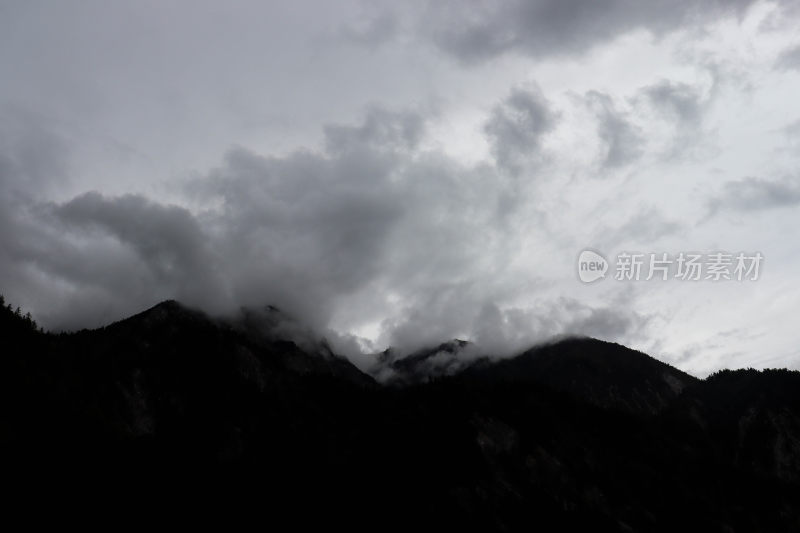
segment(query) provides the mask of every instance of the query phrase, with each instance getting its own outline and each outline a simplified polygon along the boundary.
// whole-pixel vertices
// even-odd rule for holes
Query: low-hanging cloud
[[[147,268],[147,274],[152,277],[151,283],[161,287],[169,287],[174,293],[176,298],[208,308],[213,308],[213,302],[220,297],[223,290],[223,282],[214,270],[218,262],[209,246],[209,241],[194,216],[186,208],[159,204],[137,195],[126,195],[114,198],[107,198],[96,192],[89,192],[54,208],[53,212],[57,219],[73,231],[89,236],[96,233],[111,237],[121,244],[130,248]]]
[[[341,335],[328,332],[343,351],[355,349],[348,330],[370,322],[378,325],[378,342],[407,351],[455,337],[467,337],[501,354],[560,333],[583,333],[615,338],[641,326],[638,318],[571,302],[543,299],[536,310],[507,305],[520,291],[520,280],[504,273],[525,237],[512,222],[526,211],[508,210],[507,199],[513,196],[520,207],[533,192],[508,176],[508,165],[530,165],[526,152],[539,152],[542,136],[551,129],[556,115],[539,90],[516,90],[493,111],[484,131],[496,147],[497,164],[463,164],[437,150],[424,148],[425,118],[416,112],[370,108],[359,125],[327,125],[323,151],[301,149],[281,157],[265,157],[243,148],[232,149],[218,168],[188,181],[186,191],[197,208],[193,210],[135,194],[112,196],[90,191],[65,202],[26,202],[3,212],[14,231],[6,240],[1,264],[7,278],[29,287],[38,285],[44,312],[38,315],[46,325],[57,329],[99,325],[170,297],[215,313],[231,313],[241,306],[275,305],[322,334],[335,322]],[[536,286],[537,274],[531,271],[527,285]]]

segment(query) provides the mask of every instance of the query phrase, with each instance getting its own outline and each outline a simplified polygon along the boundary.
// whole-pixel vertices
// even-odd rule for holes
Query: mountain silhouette
[[[167,513],[198,518],[215,511],[229,517],[247,516],[275,525],[384,529],[437,528],[491,531],[794,531],[800,527],[800,373],[784,370],[725,370],[701,380],[625,346],[587,338],[570,338],[535,347],[512,358],[496,359],[487,354],[457,359],[468,343],[453,341],[400,358],[384,353],[382,364],[393,371],[389,385],[380,383],[320,342],[286,334],[285,319],[276,308],[245,312],[233,319],[217,319],[170,301],[104,328],[61,334],[42,333],[32,320],[3,306],[0,319],[5,347],[0,365],[0,440],[5,485],[14,489],[6,503],[90,505],[122,516]]]
[[[509,383],[516,382],[541,385],[562,391],[604,409],[614,409],[646,415],[656,414],[666,408],[687,388],[699,382],[696,378],[644,354],[614,343],[610,343],[588,338],[568,338],[555,343],[535,347],[513,358],[493,362],[483,359],[464,372],[477,380],[487,380],[497,383]]]

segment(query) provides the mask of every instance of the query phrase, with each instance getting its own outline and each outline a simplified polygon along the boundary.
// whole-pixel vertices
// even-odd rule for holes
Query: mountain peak
[[[380,381],[395,385],[402,385],[425,382],[436,378],[455,374],[474,360],[467,352],[474,345],[468,341],[460,339],[452,339],[433,347],[421,348],[403,357],[397,357],[393,349],[389,348],[378,355],[378,362],[370,373]]]
[[[485,360],[466,369],[464,373],[467,379],[498,383],[535,383],[573,395],[600,407],[611,408],[637,414],[653,414],[662,410],[687,387],[698,382],[696,378],[648,355],[621,345],[588,337],[570,337],[536,346],[515,357],[494,361]]]

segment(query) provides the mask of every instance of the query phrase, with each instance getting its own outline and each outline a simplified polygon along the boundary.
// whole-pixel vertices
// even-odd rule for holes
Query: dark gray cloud
[[[800,205],[800,181],[796,178],[787,178],[772,180],[754,177],[748,177],[743,179],[726,183],[720,192],[708,202],[709,214],[712,215],[720,211],[728,210],[739,211],[756,211]]]
[[[152,297],[160,288],[148,273],[147,267],[134,252],[107,235],[84,235],[71,232],[53,213],[51,207],[18,201],[14,203],[4,202],[2,215],[3,231],[0,235],[0,272],[3,282],[3,291],[10,299],[18,301],[33,311],[39,321],[49,328],[76,328],[100,325],[113,317],[119,318],[153,303]]]
[[[613,100],[609,95],[595,91],[591,91],[585,96],[590,107],[596,115],[598,120],[598,134],[601,140],[605,143],[606,149],[601,165],[606,168],[617,168],[628,164],[636,160],[642,155],[644,147],[644,140],[642,132],[631,122],[626,114],[616,109]]]
[[[424,132],[424,120],[420,114],[408,111],[397,112],[378,107],[373,107],[368,110],[364,122],[360,126],[338,125],[329,125],[324,128],[327,150],[336,153],[345,152],[366,147],[392,150],[403,149],[412,149],[416,147]]]
[[[532,86],[524,89],[520,88],[512,90],[509,96],[494,108],[490,117],[484,126],[484,130],[489,140],[492,152],[499,166],[514,174],[518,173],[525,164],[541,157],[541,148],[542,138],[554,127],[557,115],[551,108],[551,104],[545,99],[538,87]]]
[[[656,115],[668,122],[673,130],[672,138],[661,157],[668,159],[677,159],[702,153],[704,148],[710,146],[713,142],[714,136],[704,128],[706,115],[715,95],[714,85],[707,93],[698,85],[662,79],[658,82],[640,89],[633,100],[636,105],[644,105],[655,111]]]
[[[722,17],[741,15],[755,0],[710,0],[701,3],[684,0],[498,0],[491,1],[475,0],[470,2],[432,2],[423,16],[428,35],[438,47],[465,63],[483,61],[509,51],[540,57],[584,52],[594,46],[639,28],[644,28],[658,35],[680,28],[716,20]]]
[[[208,239],[191,213],[183,207],[158,204],[138,195],[127,195],[109,199],[94,191],[82,195],[64,204],[55,206],[54,214],[65,226],[79,234],[109,236],[125,247],[129,247],[146,267],[148,280],[161,290],[166,289],[188,304],[211,308],[223,293],[222,280],[213,272],[217,262],[208,246]]]
[[[225,269],[232,278],[240,282],[233,287],[235,301],[255,305],[262,301],[272,303],[311,320],[325,321],[335,298],[368,284],[384,267],[383,256],[389,232],[407,208],[400,190],[391,181],[391,173],[397,163],[393,155],[370,150],[368,144],[360,150],[344,152],[335,157],[301,152],[280,159],[264,158],[243,150],[230,153],[224,166],[196,186],[196,194],[221,203],[221,209],[209,217],[218,238],[216,245],[224,257],[236,260]]]
[[[643,88],[641,92],[656,109],[669,116],[683,127],[689,127],[699,124],[703,119],[704,101],[701,91],[696,87],[685,83],[673,82],[669,80],[662,80],[657,83]]]
[[[149,306],[161,299],[173,297],[211,311],[218,311],[224,295],[222,280],[213,269],[218,265],[208,247],[208,241],[191,213],[182,208],[162,205],[133,194],[109,199],[97,193],[87,193],[63,204],[42,204],[27,200],[8,203],[9,198],[4,198],[0,262],[0,271],[4,284],[3,291],[11,297],[21,299],[33,309],[43,324],[56,329],[96,326]]]
[[[784,70],[800,70],[800,45],[794,46],[783,51],[779,56],[775,64],[776,68]]]

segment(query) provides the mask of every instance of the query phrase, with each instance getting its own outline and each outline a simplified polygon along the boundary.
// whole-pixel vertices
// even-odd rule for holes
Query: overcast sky
[[[101,326],[171,297],[214,313],[228,313],[242,306],[276,305],[330,339],[351,356],[396,345],[405,351],[458,336],[493,352],[509,353],[561,333],[584,334],[624,343],[698,375],[723,367],[800,367],[797,326],[800,249],[800,11],[794,2],[635,0],[550,0],[478,2],[48,1],[0,1],[0,292],[53,330]],[[576,276],[577,255],[588,247],[612,260],[620,253],[759,252],[765,257],[756,281],[617,281],[612,275],[587,285]]]

